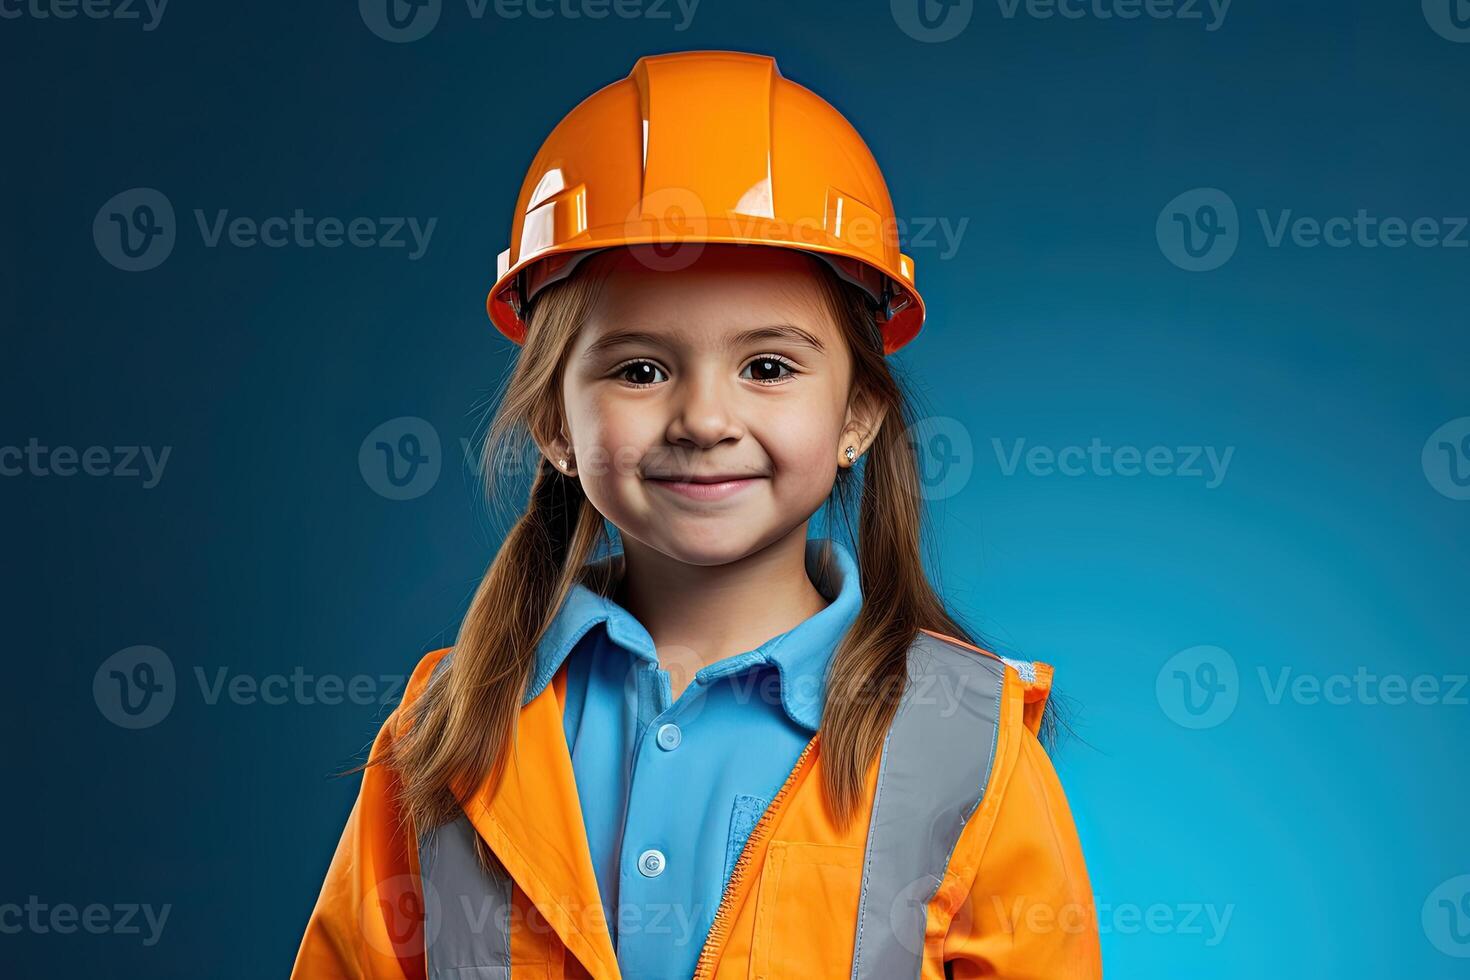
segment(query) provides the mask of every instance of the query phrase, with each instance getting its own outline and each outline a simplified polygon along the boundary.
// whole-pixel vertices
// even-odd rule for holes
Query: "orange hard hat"
[[[499,255],[496,280],[487,298],[487,310],[494,325],[516,344],[524,343],[528,305],[542,287],[568,275],[579,260],[608,247],[650,244],[655,268],[687,266],[705,243],[757,244],[803,250],[823,260],[842,278],[860,287],[871,300],[887,354],[895,351],[919,333],[925,308],[914,284],[914,262],[898,248],[897,221],[883,174],[860,135],[834,107],[806,88],[784,78],[772,57],[734,51],[690,51],[641,57],[628,76],[588,96],[553,129],[532,162],[517,201],[508,248]]]

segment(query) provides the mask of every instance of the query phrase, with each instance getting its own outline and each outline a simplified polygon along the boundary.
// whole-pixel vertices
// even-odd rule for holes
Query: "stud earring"
[[[857,454],[855,448],[849,445],[844,451],[844,454],[848,462],[851,463],[855,460]]]
[[[558,465],[562,470],[566,470],[568,462],[566,458],[562,457],[559,461]]]

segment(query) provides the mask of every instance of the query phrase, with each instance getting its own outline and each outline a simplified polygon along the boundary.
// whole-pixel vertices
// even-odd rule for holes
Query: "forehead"
[[[589,341],[606,331],[636,327],[690,343],[719,340],[732,332],[748,330],[754,325],[788,323],[814,334],[827,346],[837,341],[840,333],[825,300],[815,260],[795,250],[755,246],[704,245],[694,254],[624,247],[599,258],[607,265],[608,275],[583,331]]]

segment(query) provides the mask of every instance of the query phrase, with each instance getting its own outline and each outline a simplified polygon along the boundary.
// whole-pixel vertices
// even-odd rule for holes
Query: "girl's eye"
[[[750,379],[763,384],[772,384],[781,382],[784,376],[780,374],[781,369],[785,369],[792,374],[795,373],[793,365],[784,359],[771,355],[759,356],[747,364],[747,368],[751,370],[755,376]]]
[[[648,360],[631,361],[617,368],[617,375],[636,387],[646,387],[654,383],[653,374],[662,373],[662,369]]]

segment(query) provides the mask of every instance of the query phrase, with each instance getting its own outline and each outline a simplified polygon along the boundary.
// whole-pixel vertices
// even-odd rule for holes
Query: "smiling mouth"
[[[648,478],[647,483],[689,499],[705,501],[722,500],[733,496],[753,486],[761,477],[716,477],[713,481],[702,478],[685,480],[679,479]]]

